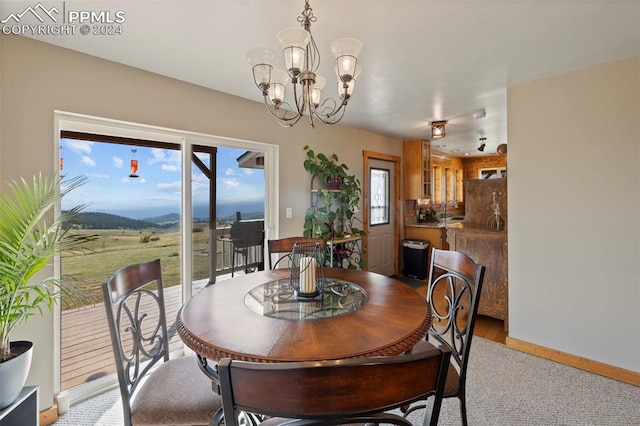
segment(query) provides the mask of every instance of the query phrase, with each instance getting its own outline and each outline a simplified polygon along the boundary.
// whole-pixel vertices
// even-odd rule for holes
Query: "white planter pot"
[[[8,361],[0,363],[0,382],[3,386],[0,386],[0,410],[10,405],[16,400],[25,384],[31,364],[33,348],[33,343],[26,341],[16,341],[10,343],[11,348],[20,346],[29,347],[24,353]]]

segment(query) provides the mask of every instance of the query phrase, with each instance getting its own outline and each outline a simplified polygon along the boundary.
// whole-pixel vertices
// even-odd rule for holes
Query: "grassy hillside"
[[[180,232],[173,230],[160,230],[108,229],[104,230],[88,229],[70,231],[79,234],[95,235],[96,239],[85,246],[82,252],[63,254],[62,269],[62,274],[65,279],[70,281],[83,291],[92,297],[94,302],[102,302],[101,284],[114,272],[124,266],[135,263],[151,261],[157,258],[161,259],[163,279],[165,286],[177,285],[181,282],[180,269]],[[194,228],[193,239],[194,256],[193,269],[193,280],[208,278],[208,243],[209,233],[205,232],[206,228]]]
[[[153,222],[132,219],[121,216],[106,213],[94,212],[83,212],[76,215],[70,225],[82,229],[130,229],[137,230],[158,228],[162,228],[163,226]],[[171,226],[175,225],[174,222]]]

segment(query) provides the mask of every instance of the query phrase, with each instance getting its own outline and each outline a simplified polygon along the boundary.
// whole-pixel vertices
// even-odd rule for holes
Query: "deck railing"
[[[223,275],[232,274],[239,270],[262,268],[264,264],[264,245],[256,245],[247,248],[247,256],[236,254],[235,261],[233,259],[234,243],[232,242],[230,234],[231,230],[231,224],[220,227],[217,227],[214,232],[214,239],[217,243],[216,264],[216,278]],[[234,267],[232,271],[232,264],[235,262]]]

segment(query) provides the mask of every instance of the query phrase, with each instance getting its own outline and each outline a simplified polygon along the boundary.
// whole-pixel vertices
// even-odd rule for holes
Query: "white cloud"
[[[92,146],[94,142],[75,140],[73,139],[66,139],[65,148],[68,148],[72,152],[77,154],[90,153],[92,150]]]
[[[89,175],[91,178],[104,179],[108,179],[110,176],[107,174],[102,174],[94,173]]]
[[[166,155],[164,150],[160,148],[151,148],[151,153],[153,157],[150,161],[149,159],[149,164],[154,164],[158,162],[162,162],[165,161]]]
[[[175,172],[179,171],[179,169],[176,165],[166,164],[162,164],[161,169],[161,170],[171,172]]]
[[[117,168],[121,168],[123,165],[124,161],[123,159],[116,156],[112,156],[113,166]]]
[[[151,151],[152,158],[147,161],[148,165],[161,164],[161,170],[167,172],[176,172],[180,171],[181,157],[180,151],[174,150],[166,150],[158,148],[152,148]]]
[[[227,168],[224,173],[225,175],[229,176],[233,176],[235,173],[233,169],[231,168]]]
[[[240,182],[238,179],[234,178],[230,178],[228,179],[221,179],[221,181],[222,185],[226,188],[233,188],[238,187],[240,186]]]
[[[133,183],[142,184],[146,183],[146,179],[142,178],[143,177],[135,178],[131,178],[127,176],[123,177],[120,180],[121,183]]]
[[[81,160],[82,164],[93,167],[97,164],[95,162],[91,157],[83,155],[81,158]]]
[[[180,194],[181,190],[181,182],[179,181],[173,181],[175,182],[163,183],[158,183],[156,186],[157,189],[164,192]]]
[[[255,172],[255,170],[253,169],[246,168],[248,169],[244,169],[244,174],[247,175],[253,175]]]

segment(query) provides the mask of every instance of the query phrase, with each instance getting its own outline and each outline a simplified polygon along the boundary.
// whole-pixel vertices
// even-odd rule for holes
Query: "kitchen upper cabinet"
[[[463,175],[464,169],[464,163],[462,159],[440,151],[432,150],[431,154],[432,186],[432,193],[431,202],[434,204],[442,204],[448,201],[453,201],[455,207],[461,207],[464,200]]]
[[[414,140],[403,142],[403,170],[404,192],[404,199],[431,199],[431,174],[430,153],[431,149],[430,142],[426,140]]]

